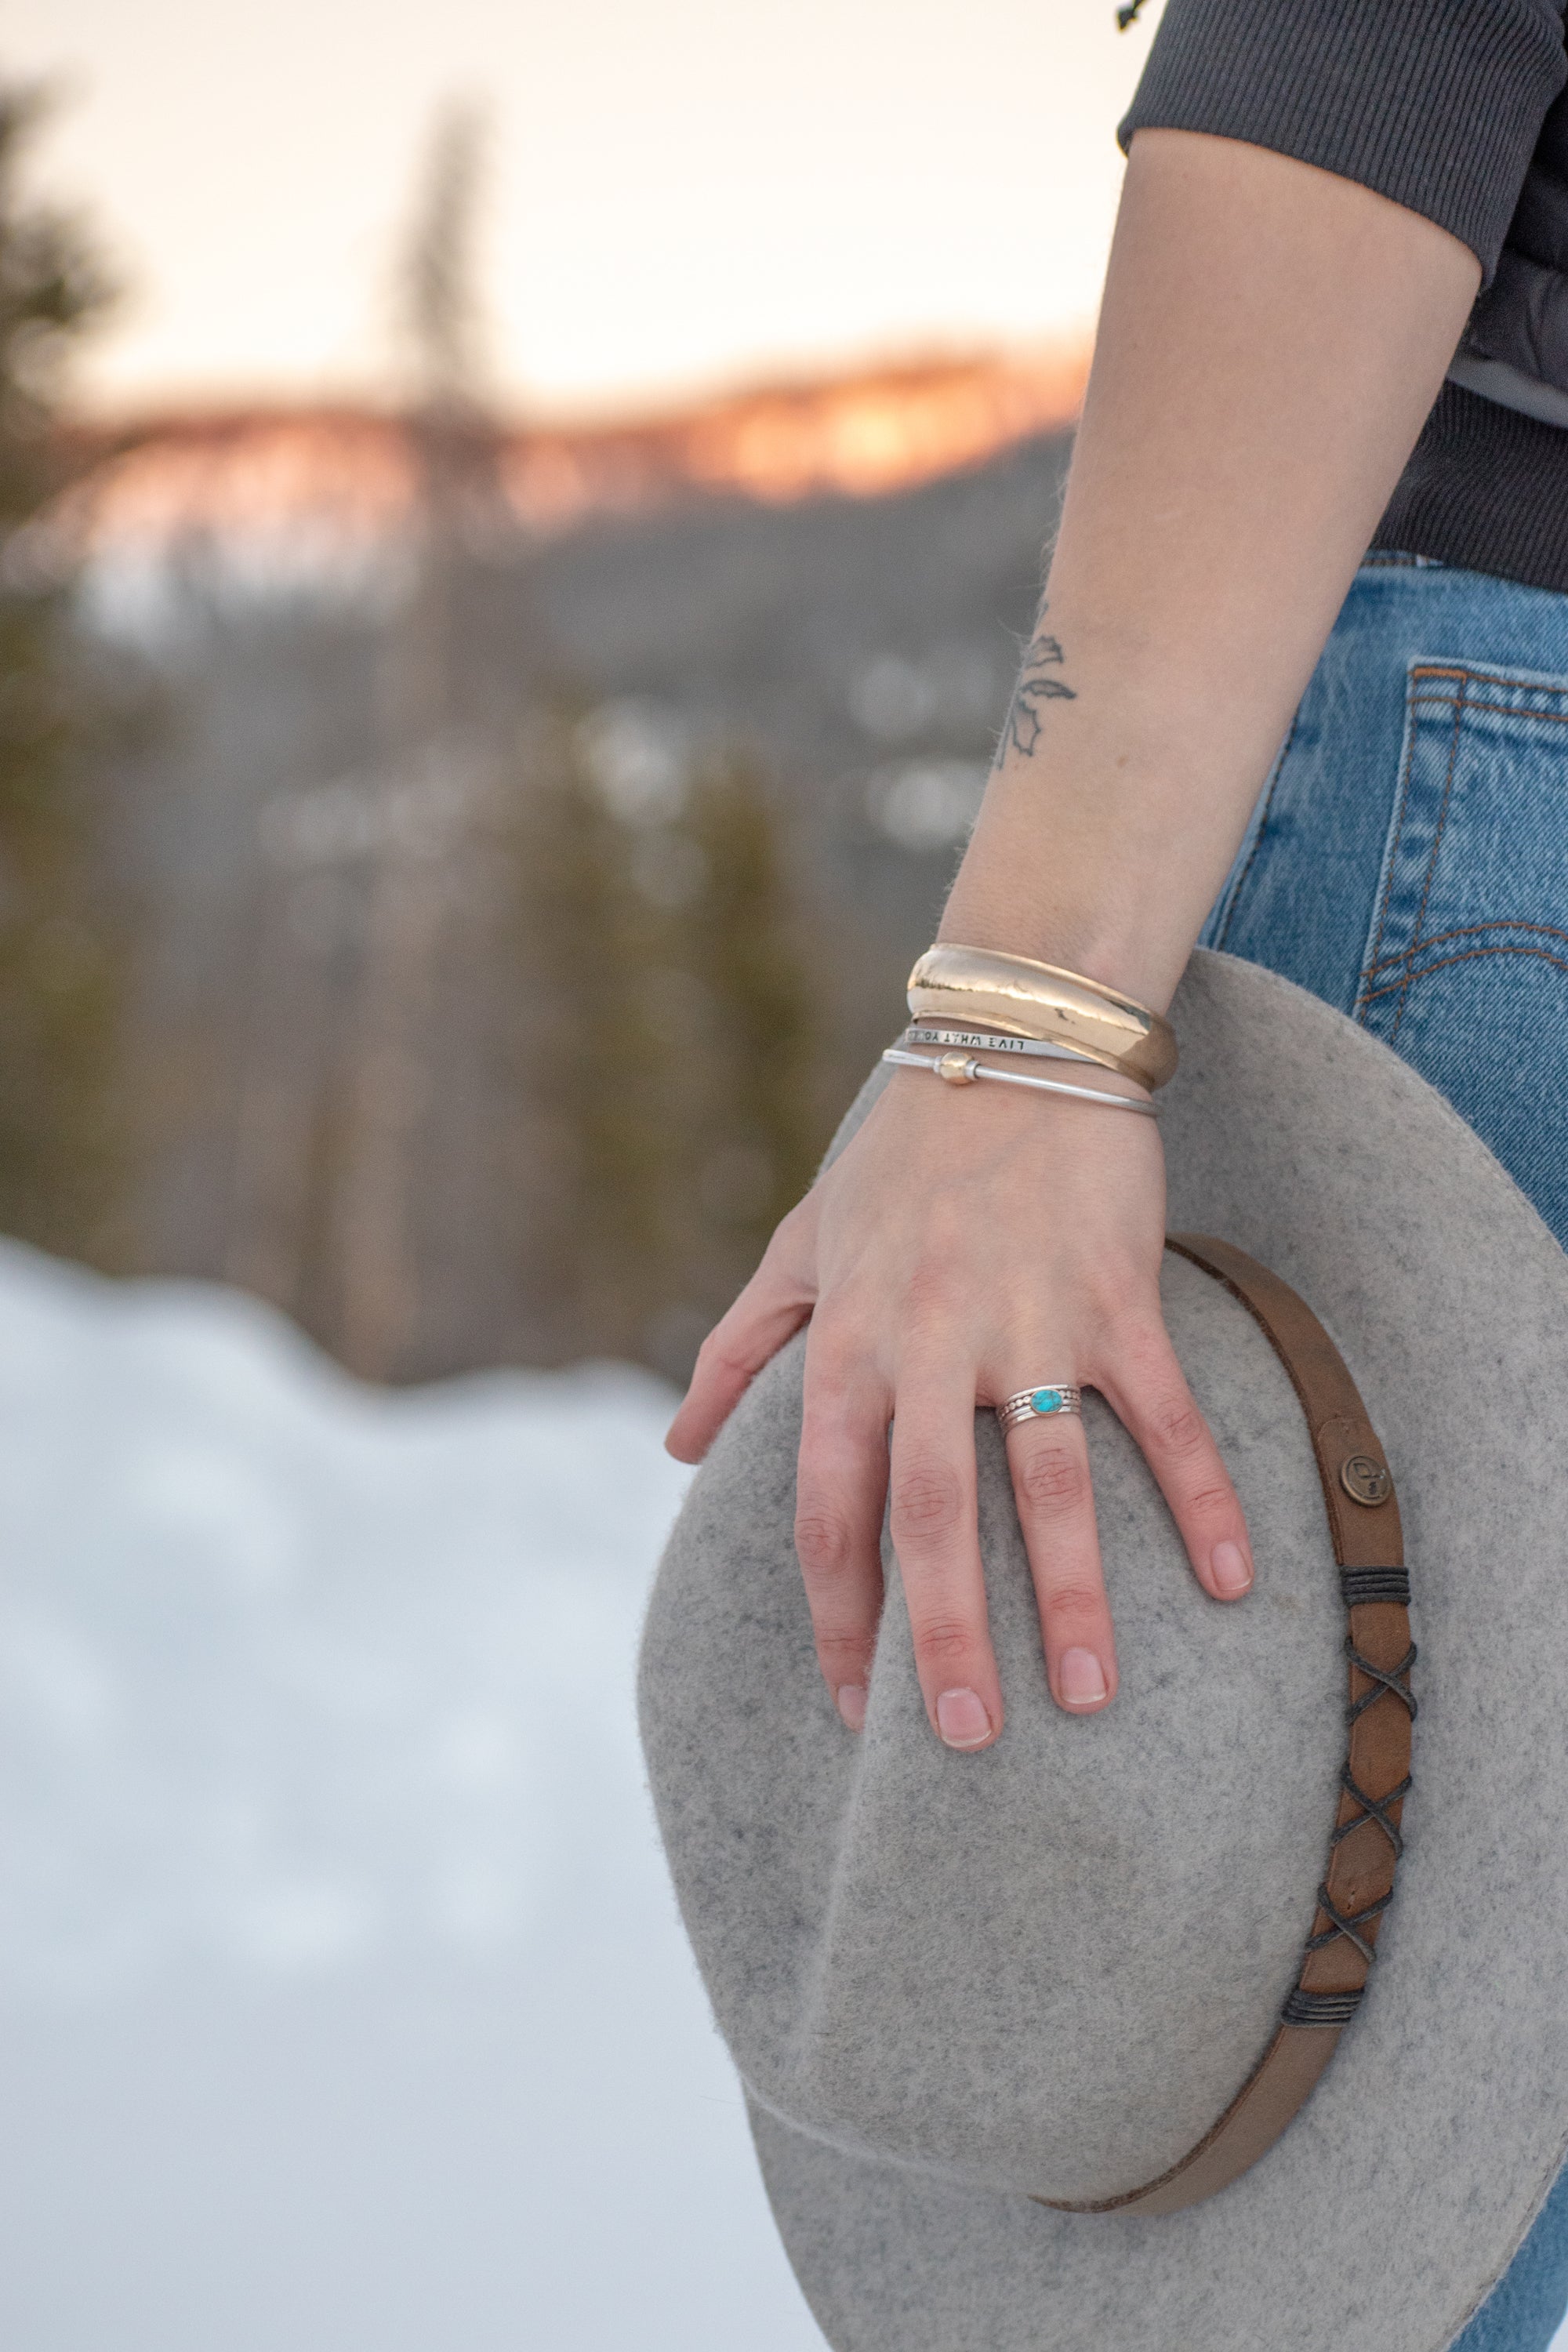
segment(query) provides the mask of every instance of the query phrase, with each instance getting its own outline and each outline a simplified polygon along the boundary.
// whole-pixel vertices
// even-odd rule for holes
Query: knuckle
[[[1173,1456],[1189,1455],[1206,1445],[1207,1436],[1206,1424],[1191,1396],[1166,1392],[1154,1402],[1145,1417],[1151,1438],[1165,1453]]]
[[[972,1657],[978,1639],[977,1628],[959,1618],[946,1616],[920,1622],[913,1627],[913,1644],[917,1662],[927,1668],[937,1671],[965,1663]]]
[[[1194,1514],[1215,1519],[1229,1519],[1235,1517],[1237,1507],[1234,1493],[1228,1485],[1216,1479],[1202,1483],[1194,1489],[1187,1498],[1188,1507]]]
[[[843,1516],[822,1507],[804,1509],[796,1515],[794,1538],[801,1566],[807,1575],[830,1580],[843,1575],[853,1564],[856,1547],[853,1530]]]
[[[894,1481],[890,1517],[896,1539],[900,1533],[920,1540],[933,1541],[954,1533],[960,1522],[964,1496],[959,1479],[951,1470],[931,1465],[906,1471]]]
[[[1034,1515],[1046,1517],[1059,1516],[1076,1510],[1087,1501],[1090,1488],[1087,1466],[1078,1455],[1063,1445],[1031,1446],[1015,1471],[1016,1492]]]
[[[831,1333],[818,1339],[815,1333],[808,1351],[805,1376],[806,1412],[813,1416],[826,1413],[838,1419],[847,1409],[859,1405],[866,1400],[872,1370],[858,1349],[850,1345],[842,1334]]]
[[[750,1370],[749,1362],[735,1336],[721,1324],[710,1332],[699,1347],[697,1364],[707,1373],[739,1373]]]
[[[1059,1625],[1062,1620],[1070,1620],[1077,1623],[1098,1620],[1104,1614],[1106,1604],[1103,1588],[1088,1573],[1069,1574],[1060,1580],[1048,1582],[1046,1593],[1046,1606],[1052,1619]]]
[[[818,1629],[816,1645],[819,1666],[831,1685],[863,1669],[867,1657],[868,1627]]]

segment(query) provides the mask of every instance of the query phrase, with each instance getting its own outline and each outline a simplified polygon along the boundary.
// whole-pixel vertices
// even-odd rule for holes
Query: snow
[[[647,1581],[685,1477],[659,1449],[669,1394],[629,1370],[494,1375],[391,1396],[350,1382],[267,1308],[214,1287],[111,1284],[0,1244],[0,1528],[5,1814],[0,1980],[5,2046],[0,2336],[9,2352],[822,2352],[769,2222],[733,2081],[676,1921],[643,1784],[632,1712],[633,1653]]]

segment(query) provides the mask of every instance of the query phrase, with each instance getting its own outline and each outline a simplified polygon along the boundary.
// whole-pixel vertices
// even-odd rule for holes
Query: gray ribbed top
[[[1144,74],[1119,134],[1125,147],[1140,128],[1178,128],[1245,141],[1351,178],[1438,223],[1476,251],[1487,282],[1468,346],[1568,393],[1568,102],[1563,0],[1168,0]],[[1379,541],[1483,571],[1568,591],[1568,432],[1450,386],[1440,399],[1377,536]]]

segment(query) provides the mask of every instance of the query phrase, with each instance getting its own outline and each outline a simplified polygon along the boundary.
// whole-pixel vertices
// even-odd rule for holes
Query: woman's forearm
[[[996,768],[942,929],[948,939],[1034,954],[1166,1004],[1363,550],[1439,386],[1479,281],[1479,264],[1449,234],[1349,182],[1235,142],[1148,131],[1134,139],[1091,382],[1042,619],[1025,664]],[[795,1531],[823,1674],[846,1723],[861,1725],[880,1607],[885,1506],[932,1732],[955,1749],[989,1746],[1004,1724],[975,1511],[974,1410],[1040,1380],[1098,1389],[1143,1450],[1205,1592],[1235,1602],[1253,1580],[1241,1504],[1163,1327],[1159,1287],[1165,1225],[1163,1160],[1153,1122],[1055,1094],[1022,1099],[1002,1086],[952,1088],[899,1069],[843,1153],[779,1229],[753,1280],[707,1342],[668,1443],[681,1459],[698,1458],[756,1370],[808,1319]],[[1118,1669],[1081,1421],[1033,1416],[1005,1439],[1054,1696],[1068,1710],[1090,1713],[1114,1699]]]
[[[1132,144],[1086,403],[1042,614],[998,752],[997,766],[942,923],[942,936],[1068,963],[1163,1008],[1170,996],[1356,568],[1442,382],[1480,278],[1476,257],[1447,231],[1355,184],[1261,149],[1188,132],[1142,131]]]

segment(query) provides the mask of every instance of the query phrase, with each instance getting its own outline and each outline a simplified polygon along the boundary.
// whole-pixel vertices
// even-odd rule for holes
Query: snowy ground
[[[649,1574],[683,1479],[658,1447],[669,1397],[628,1371],[490,1378],[394,1398],[356,1388],[260,1307],[196,1286],[109,1286],[0,1243],[0,2347],[28,2352],[824,2352],[769,2223],[735,2090],[675,1920],[644,1790],[631,1715],[632,1654]]]
[[[633,1373],[495,1377],[397,1398],[356,1389],[257,1306],[194,1286],[112,1286],[0,1246],[0,1556],[4,1556],[4,2092],[0,2338],[8,2352],[822,2352],[769,2225],[731,2078],[679,1936],[653,1836],[631,1720],[632,1650],[648,1576],[682,1481],[658,1446],[669,1399]]]

